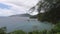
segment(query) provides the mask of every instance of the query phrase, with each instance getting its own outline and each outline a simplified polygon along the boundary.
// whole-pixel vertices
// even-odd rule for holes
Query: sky
[[[29,9],[37,4],[39,0],[0,0],[0,16],[8,16],[18,14],[23,14],[27,12],[28,12]],[[36,14],[38,12],[34,12],[32,15]]]

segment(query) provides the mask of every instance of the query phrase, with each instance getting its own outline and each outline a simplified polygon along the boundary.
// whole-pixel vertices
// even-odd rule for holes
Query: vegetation
[[[37,19],[40,21],[46,21],[56,24],[54,23],[58,23],[59,20],[60,22],[60,0],[42,0],[38,2],[37,5],[31,8],[33,12],[35,8],[34,7],[38,6],[37,9],[38,13],[39,12],[37,16]],[[41,13],[41,10],[44,10],[44,13]]]
[[[38,15],[33,15],[35,16],[30,16],[30,19],[34,19],[38,17],[35,17]]]
[[[1,29],[0,27],[0,34],[6,34],[6,27],[2,27]]]
[[[27,34],[23,31],[21,30],[17,30],[9,33],[7,34]]]

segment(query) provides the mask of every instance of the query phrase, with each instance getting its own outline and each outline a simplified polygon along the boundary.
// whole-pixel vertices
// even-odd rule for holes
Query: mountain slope
[[[32,15],[26,14],[19,14],[10,16],[8,17],[30,17]]]

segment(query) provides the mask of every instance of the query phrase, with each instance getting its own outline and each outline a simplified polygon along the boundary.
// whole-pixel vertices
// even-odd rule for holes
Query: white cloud
[[[9,3],[1,2],[7,5],[12,6],[10,9],[1,9],[0,7],[0,16],[7,16],[15,14],[21,14],[26,13],[26,8],[19,6]]]
[[[0,16],[6,16],[13,15],[14,14],[12,10],[0,9]]]
[[[26,13],[27,10],[33,6],[37,4],[36,3],[39,1],[37,0],[0,0],[0,3],[4,3],[4,4],[12,6],[10,9],[11,10],[0,9],[0,17],[2,15],[3,17],[3,15],[7,16],[15,14],[19,14]]]
[[[6,0],[0,0],[0,2],[1,2]]]
[[[0,16],[7,16],[17,14],[22,14],[26,12],[26,9],[23,7],[12,4],[8,3],[3,3],[10,6],[13,6],[9,9],[1,9],[0,7]]]
[[[14,4],[20,6],[31,7],[37,4],[38,0],[0,0],[1,2],[5,2]]]
[[[27,9],[27,8],[20,6],[14,4],[8,3],[3,3],[11,6],[13,6],[9,9],[11,10],[16,11],[18,12],[19,11],[26,11]]]

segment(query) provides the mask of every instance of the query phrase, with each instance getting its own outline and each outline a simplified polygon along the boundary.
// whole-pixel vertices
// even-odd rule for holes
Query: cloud
[[[20,6],[18,6],[14,4],[8,3],[3,3],[11,6],[12,6],[10,9],[11,11],[12,9],[14,13],[19,14],[25,13],[27,10],[28,9]]]
[[[0,16],[8,16],[18,14],[22,14],[26,12],[23,8],[19,7],[18,9],[18,7],[14,5],[14,8],[13,6],[9,9],[1,9],[0,7]]]
[[[2,7],[5,8],[6,8],[8,9],[0,9],[0,16],[5,16],[3,15],[7,16],[15,14],[22,14],[27,12],[28,10],[29,9],[37,4],[38,0],[0,0],[0,3],[4,3],[3,4],[8,6],[6,7]],[[12,6],[8,8],[11,8],[9,10],[7,7],[9,6]],[[1,8],[1,7],[0,6],[0,8]]]
[[[9,3],[4,3],[4,6],[6,5],[7,6],[11,6],[9,10],[8,7],[3,7],[4,8],[8,8],[6,9],[2,9],[0,6],[0,16],[8,16],[16,14],[21,14],[26,13],[26,8],[19,6]]]
[[[1,3],[0,4],[0,8],[3,9],[10,9],[11,6]]]
[[[2,9],[0,9],[0,16],[6,16],[13,15],[14,14],[12,10]]]
[[[35,5],[36,5],[39,0],[0,0],[0,1],[10,3],[20,6],[31,7]]]

